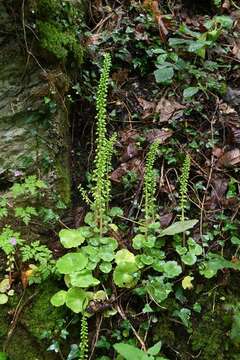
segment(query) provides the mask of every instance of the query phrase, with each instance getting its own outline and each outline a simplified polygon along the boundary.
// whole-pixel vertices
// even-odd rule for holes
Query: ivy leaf
[[[86,307],[88,302],[88,298],[87,293],[83,290],[79,288],[72,288],[68,290],[66,298],[66,303],[67,307],[71,309],[74,313],[79,313],[84,311]]]
[[[77,247],[82,244],[85,240],[85,238],[82,234],[81,230],[75,229],[70,230],[68,229],[62,229],[59,233],[60,241],[65,248],[72,248]]]
[[[163,84],[167,84],[170,83],[174,75],[174,72],[173,67],[167,66],[163,64],[164,65],[159,66],[157,70],[155,71],[154,72],[155,79],[157,83]]]
[[[56,294],[55,293],[52,297],[50,301],[53,306],[57,307],[61,306],[65,304],[67,292],[63,290],[58,291]]]
[[[56,266],[58,270],[61,274],[70,274],[81,270],[85,268],[88,262],[88,260],[86,256],[81,253],[68,253],[62,257],[57,261]]]
[[[192,228],[197,224],[198,220],[195,219],[193,220],[179,221],[174,223],[165,229],[161,231],[160,236],[172,236],[186,231]]]
[[[183,93],[183,97],[186,98],[190,98],[194,96],[196,94],[197,94],[200,89],[198,88],[200,87],[188,87],[184,89]]]

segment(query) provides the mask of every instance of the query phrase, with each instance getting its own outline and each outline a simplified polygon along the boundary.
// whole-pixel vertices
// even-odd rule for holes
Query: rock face
[[[28,175],[36,175],[45,180],[64,204],[69,205],[71,200],[71,179],[69,155],[70,150],[69,131],[69,109],[64,97],[68,90],[69,82],[68,76],[63,72],[57,58],[48,65],[48,60],[42,53],[39,57],[31,54],[32,50],[28,46],[28,40],[31,44],[31,39],[25,37],[21,22],[22,15],[21,10],[22,1],[0,1],[0,147],[0,194],[4,193],[19,177],[23,178]],[[51,307],[49,299],[56,291],[56,285],[43,283],[41,293],[31,298],[31,294],[37,289],[29,288],[27,298],[32,299],[21,311],[16,323],[12,328],[12,314],[15,310],[21,295],[22,290],[12,303],[5,305],[0,305],[0,353],[5,343],[7,352],[11,360],[42,360],[55,359],[55,354],[46,352],[46,346],[41,339],[41,333],[45,330],[54,330],[58,319],[63,317],[62,311]],[[58,6],[61,2],[53,0],[30,1],[25,1],[26,12],[37,4],[42,4],[42,9],[48,3],[52,6]],[[1,250],[0,253],[0,281],[4,276],[5,263],[1,261]],[[82,9],[82,1],[68,1],[78,7]],[[73,34],[67,45],[71,46],[75,42]],[[15,17],[11,15],[11,7],[16,10]],[[8,339],[9,330],[13,331],[12,336]],[[16,27],[16,18],[20,22]],[[37,43],[36,48],[42,46]]]
[[[14,175],[20,172],[24,174],[38,174],[47,178],[59,192],[64,202],[69,204],[70,198],[70,171],[68,158],[69,146],[68,112],[63,100],[64,92],[67,88],[67,78],[60,70],[48,71],[43,69],[30,57],[26,57],[20,44],[16,43],[15,33],[11,27],[11,19],[2,3],[0,9],[1,14],[0,23],[2,31],[0,37],[0,66],[1,70],[0,75],[0,177],[1,183],[14,181]],[[50,99],[52,92],[56,93],[56,101]]]

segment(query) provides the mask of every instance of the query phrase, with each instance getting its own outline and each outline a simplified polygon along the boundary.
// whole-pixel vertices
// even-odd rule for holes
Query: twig
[[[138,340],[141,345],[142,349],[146,352],[146,347],[144,342],[140,336],[131,323],[130,322],[130,326],[135,336]],[[119,305],[117,305],[117,310],[120,315],[121,316],[123,320],[127,320],[127,318],[125,314],[122,309],[121,309]]]

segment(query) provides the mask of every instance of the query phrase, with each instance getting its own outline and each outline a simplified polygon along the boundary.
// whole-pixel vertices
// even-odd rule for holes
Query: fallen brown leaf
[[[240,149],[236,148],[227,152],[222,156],[220,158],[217,163],[217,166],[220,167],[231,167],[240,163]]]
[[[162,144],[166,141],[165,140],[172,136],[173,132],[172,130],[168,129],[150,129],[149,131],[148,129],[146,136],[146,140],[151,143],[157,140]]]
[[[156,107],[156,113],[159,113],[160,117],[160,122],[167,122],[172,118],[174,114],[178,113],[179,115],[183,112],[180,111],[182,110],[186,107],[182,105],[174,100],[171,100],[171,101],[163,97],[159,102]]]
[[[120,183],[123,176],[129,172],[130,171],[136,171],[140,178],[141,176],[142,178],[144,170],[143,165],[140,159],[133,158],[135,159],[132,159],[127,162],[123,163],[116,169],[111,173],[110,178],[113,182]]]
[[[139,104],[140,104],[144,111],[142,117],[144,119],[148,118],[149,116],[153,115],[154,112],[156,107],[156,104],[153,102],[148,101],[140,97],[138,99],[137,97]]]

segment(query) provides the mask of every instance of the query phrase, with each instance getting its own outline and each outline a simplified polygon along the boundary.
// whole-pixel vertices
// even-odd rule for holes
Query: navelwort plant
[[[185,211],[187,200],[187,195],[188,187],[189,177],[191,162],[190,156],[187,154],[184,161],[182,168],[182,173],[180,179],[180,198],[181,216],[181,220],[184,221],[185,219]]]
[[[111,158],[115,136],[107,140],[106,121],[106,100],[107,88],[110,66],[110,56],[105,54],[97,96],[97,126],[95,168],[93,172],[93,178],[94,184],[92,192],[93,202],[90,202],[90,212],[86,214],[84,221],[86,224],[77,229],[62,229],[59,234],[60,241],[66,249],[75,249],[75,251],[69,252],[57,260],[56,267],[59,273],[63,274],[67,290],[61,290],[52,297],[51,302],[55,307],[65,305],[75,313],[82,313],[82,323],[80,351],[82,360],[86,356],[87,340],[87,318],[90,314],[91,303],[100,303],[108,300],[108,294],[102,290],[98,290],[98,285],[105,284],[111,294],[112,289],[109,284],[113,283],[119,288],[134,288],[139,283],[141,276],[141,269],[152,267],[154,271],[160,272],[162,276],[153,276],[142,283],[151,297],[156,298],[155,302],[160,302],[165,299],[172,290],[172,285],[169,280],[179,275],[182,271],[181,266],[175,261],[165,261],[165,252],[161,249],[164,244],[163,236],[171,236],[191,228],[196,224],[196,220],[190,220],[173,224],[164,230],[160,229],[160,223],[157,219],[155,200],[156,180],[154,165],[158,150],[158,142],[152,144],[147,155],[143,194],[144,198],[144,218],[140,223],[139,233],[135,237],[132,243],[137,255],[125,248],[118,250],[119,246],[118,242],[112,234],[118,232],[118,228],[113,219],[123,215],[123,211],[116,207],[109,207],[110,191],[111,187],[108,177],[108,172],[111,165]],[[102,312],[107,315],[112,315],[116,313],[116,309],[110,309]],[[81,189],[82,194],[88,201],[88,195]]]
[[[159,147],[159,142],[157,141],[151,144],[149,152],[147,154],[145,171],[144,178],[144,186],[143,190],[144,194],[144,204],[145,220],[150,222],[155,220],[156,208],[155,201],[156,201],[155,197],[156,187],[156,178],[153,166],[156,158]]]

